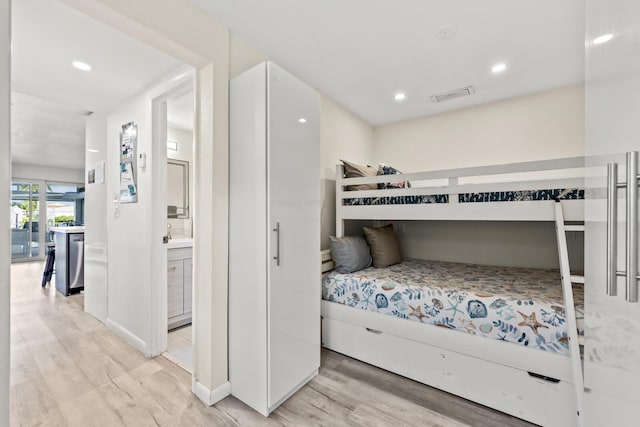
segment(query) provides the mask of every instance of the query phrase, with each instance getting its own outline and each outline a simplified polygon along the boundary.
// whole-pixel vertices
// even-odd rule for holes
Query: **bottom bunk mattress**
[[[406,259],[401,263],[385,268],[370,268],[350,274],[331,272],[323,278],[323,299],[353,307],[490,338],[548,351],[569,354],[567,324],[560,275],[557,270],[551,270],[499,267],[424,260]],[[579,334],[583,334],[583,285],[574,285],[573,290]]]

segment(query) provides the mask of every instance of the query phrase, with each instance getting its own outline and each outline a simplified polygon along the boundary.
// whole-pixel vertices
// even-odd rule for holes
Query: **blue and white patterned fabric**
[[[458,203],[487,202],[522,201],[556,200],[556,198],[560,200],[579,200],[584,199],[584,190],[546,189],[548,190],[514,191],[496,192],[470,193],[458,194]]]
[[[438,195],[406,196],[384,197],[373,197],[355,198],[343,199],[343,205],[348,206],[388,205],[419,204],[445,203],[449,202],[449,194],[436,194]]]
[[[557,198],[561,200],[580,200],[584,199],[584,190],[580,189],[567,190],[563,189],[548,189],[544,190],[516,191],[472,193],[466,193],[458,194],[458,203],[492,202],[542,201],[554,200]],[[392,197],[367,197],[343,199],[343,205],[348,206],[391,205],[424,204],[439,203],[449,203],[449,194],[436,194],[434,195],[400,196]]]
[[[350,274],[330,273],[323,278],[323,299],[329,301],[400,318],[424,323],[529,347],[564,354],[569,354],[566,319],[559,271],[550,270],[496,267],[456,263],[408,259],[399,264],[379,269],[373,267]],[[583,287],[574,284],[574,296],[579,333],[583,334]]]
[[[411,185],[409,181],[399,181],[401,182],[378,183],[378,189],[385,189],[404,188],[406,187],[410,189]],[[381,163],[378,168],[377,176],[384,175],[390,175],[401,174],[402,172],[390,166],[385,165]]]

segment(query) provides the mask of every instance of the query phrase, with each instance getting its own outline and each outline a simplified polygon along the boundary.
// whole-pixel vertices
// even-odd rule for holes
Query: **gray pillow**
[[[398,239],[394,230],[393,223],[383,227],[375,228],[364,227],[363,229],[372,255],[374,268],[382,268],[402,262],[400,251],[400,247]]]
[[[371,266],[372,260],[369,247],[365,239],[360,236],[347,236],[339,238],[330,235],[330,243],[331,253],[335,266],[335,270],[341,273],[350,273],[358,271]]]

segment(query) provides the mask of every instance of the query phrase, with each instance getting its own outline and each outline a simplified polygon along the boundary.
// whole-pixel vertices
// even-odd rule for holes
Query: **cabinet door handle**
[[[638,302],[638,198],[638,151],[627,153],[627,175],[626,198],[627,217],[626,230],[626,299],[629,302]]]
[[[638,276],[638,187],[640,178],[638,174],[638,152],[627,152],[626,159],[626,183],[618,183],[617,177],[618,173],[618,166],[615,162],[607,164],[607,221],[606,228],[607,252],[606,291],[609,296],[617,296],[617,277],[625,277],[626,301],[635,303],[639,301]],[[622,271],[617,271],[617,192],[618,188],[626,188],[626,269]]]
[[[607,249],[606,294],[610,296],[617,296],[617,222],[618,218],[617,209],[617,191],[618,187],[617,183],[618,169],[617,163],[609,163],[607,166],[607,222],[606,227],[607,237],[606,235]]]
[[[273,258],[276,262],[276,266],[280,266],[280,225],[278,221],[275,228],[272,231],[276,233],[276,254]]]

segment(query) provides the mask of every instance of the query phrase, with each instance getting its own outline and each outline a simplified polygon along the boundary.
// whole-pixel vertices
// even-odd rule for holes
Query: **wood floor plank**
[[[83,311],[84,301],[82,294],[64,298],[51,287],[40,289],[43,263],[23,263],[12,266],[12,304],[16,309],[12,312],[11,341],[11,426],[83,427],[152,426],[170,427],[183,426],[275,427],[292,426],[448,426],[526,426],[531,424],[333,352],[322,350],[320,374],[266,418],[231,396],[211,407],[204,406],[191,392],[191,375],[163,357],[148,359],[130,346],[122,339]]]
[[[42,377],[38,378],[11,386],[10,399],[11,415],[13,419],[17,419],[26,423],[51,411],[57,409],[58,404],[53,397],[51,391]]]
[[[105,401],[98,390],[94,389],[86,393],[74,397],[60,406],[60,410],[69,427],[121,427],[126,426],[118,415]]]

